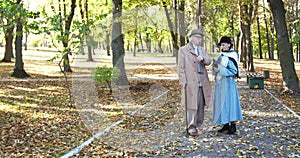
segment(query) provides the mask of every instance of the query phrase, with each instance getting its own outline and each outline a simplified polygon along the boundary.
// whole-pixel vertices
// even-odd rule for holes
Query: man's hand
[[[198,56],[197,59],[197,61],[201,62],[204,61],[204,60],[203,56]]]

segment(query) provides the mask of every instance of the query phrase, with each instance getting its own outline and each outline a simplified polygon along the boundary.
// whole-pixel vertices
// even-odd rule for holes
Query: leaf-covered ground
[[[68,97],[65,83],[61,74],[48,70],[47,66],[55,67],[55,63],[48,63],[33,61],[25,61],[25,65],[32,78],[23,80],[10,78],[13,68],[13,63],[0,63],[1,74],[0,89],[0,124],[1,132],[0,139],[1,143],[0,152],[1,157],[53,157],[63,155],[87,140],[93,135],[111,126],[114,122],[124,119],[121,123],[111,129],[109,133],[105,133],[99,137],[91,144],[83,149],[76,157],[125,157],[129,156],[146,157],[150,156],[159,157],[188,157],[192,156],[225,157],[300,157],[299,120],[292,115],[279,103],[264,90],[256,89],[249,89],[243,78],[238,82],[241,102],[243,109],[244,120],[238,123],[238,134],[230,136],[215,132],[219,127],[212,125],[210,118],[211,109],[206,109],[206,116],[205,133],[199,137],[193,138],[185,136],[184,112],[180,105],[180,88],[177,80],[165,80],[151,79],[130,80],[130,85],[122,89],[114,89],[112,94],[100,87],[96,86],[90,78],[70,77],[68,83],[71,87],[74,99],[74,108],[68,108]],[[278,62],[261,60],[257,60],[255,64],[258,72],[269,69],[271,78],[265,80],[265,87],[274,95],[283,101],[290,108],[300,114],[299,95],[281,88],[282,79],[278,66]],[[131,77],[138,76],[172,76],[173,71],[159,67],[159,64],[144,64],[147,68],[141,66],[132,71]],[[140,109],[133,116],[131,115],[136,109]],[[160,95],[167,91],[166,95]],[[151,65],[158,70],[152,69]]]

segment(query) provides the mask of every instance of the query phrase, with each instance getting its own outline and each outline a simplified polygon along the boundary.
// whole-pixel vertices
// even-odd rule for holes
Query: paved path
[[[221,128],[210,124],[211,120],[207,120],[206,127],[207,131],[202,135],[195,138],[189,137],[183,134],[176,141],[176,147],[172,145],[168,147],[176,149],[165,153],[161,157],[165,157],[166,155],[178,157],[239,157],[243,156],[250,157],[300,157],[300,142],[299,137],[300,125],[300,121],[269,94],[264,89],[249,89],[245,81],[243,80],[238,82],[238,86],[243,114],[244,120],[237,123],[237,129],[238,131],[236,135],[230,135],[218,133],[217,130]],[[207,115],[205,119],[209,119]],[[206,113],[209,115],[210,111]]]

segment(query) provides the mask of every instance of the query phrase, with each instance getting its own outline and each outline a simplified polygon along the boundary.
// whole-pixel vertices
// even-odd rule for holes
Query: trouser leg
[[[205,102],[203,92],[202,87],[199,87],[198,94],[198,102],[197,117],[197,125],[196,123],[197,128],[200,128],[201,130],[202,126],[204,119],[204,108]]]
[[[203,123],[204,117],[204,103],[205,105],[204,98],[202,88],[201,86],[198,91],[198,105],[197,109],[187,109],[187,117],[188,125],[188,129],[195,128],[201,128]]]
[[[197,116],[197,110],[193,109],[187,109],[187,117],[188,125],[188,129],[195,128],[196,128],[197,123],[197,119],[196,114]]]

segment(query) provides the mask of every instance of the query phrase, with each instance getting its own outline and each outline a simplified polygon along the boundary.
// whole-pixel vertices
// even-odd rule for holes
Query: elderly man
[[[204,106],[210,106],[211,96],[211,87],[207,72],[204,66],[211,65],[211,60],[204,48],[200,46],[203,41],[203,35],[202,30],[196,29],[191,32],[190,37],[190,43],[184,46],[179,49],[178,62],[178,68],[179,82],[182,87],[182,95],[181,104],[185,107],[186,111],[187,130],[188,134],[192,136],[196,136],[202,133],[203,128],[202,126],[204,118]]]

